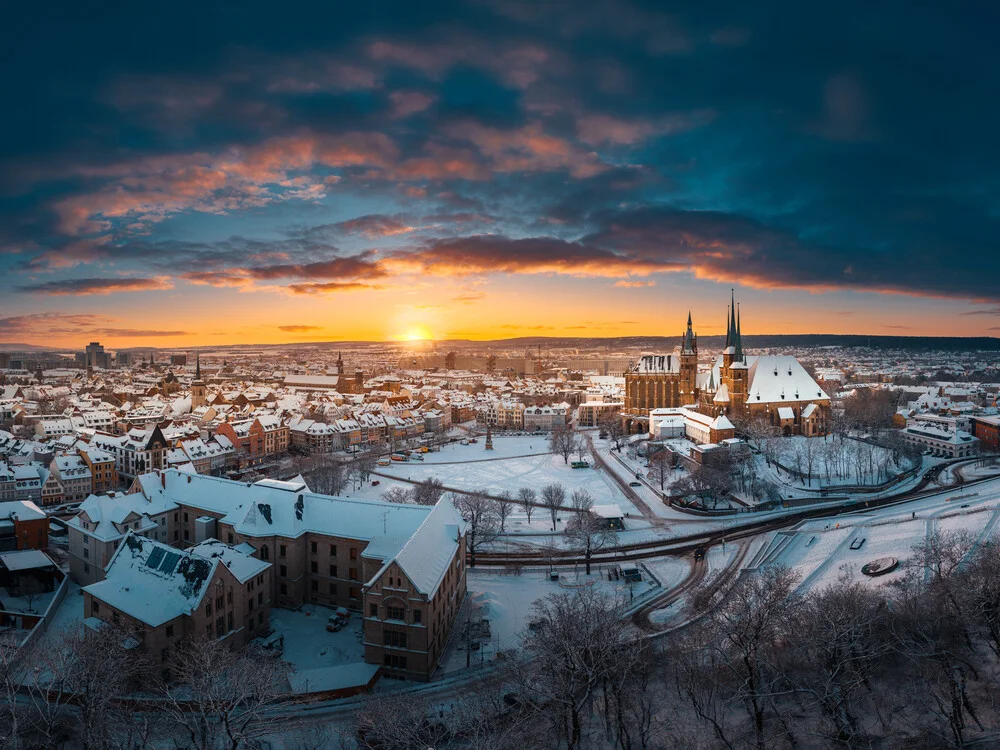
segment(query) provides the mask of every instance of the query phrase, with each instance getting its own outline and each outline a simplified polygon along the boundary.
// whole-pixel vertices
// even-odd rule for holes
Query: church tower
[[[746,357],[743,349],[739,308],[737,307],[734,338],[733,343],[733,360],[729,368],[730,376],[730,381],[729,385],[731,414],[742,416],[746,407],[748,392],[749,371],[746,361]]]
[[[195,379],[192,384],[191,389],[191,396],[192,410],[196,409],[206,404],[206,386],[201,377],[200,366],[200,352],[196,354],[196,368]]]
[[[694,404],[697,400],[697,338],[692,328],[692,318],[689,310],[686,332],[683,337],[679,358],[680,362],[680,392],[682,404]]]

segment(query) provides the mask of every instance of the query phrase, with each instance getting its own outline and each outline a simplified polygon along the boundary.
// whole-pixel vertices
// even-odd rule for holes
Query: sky
[[[680,335],[689,309],[700,334],[723,334],[730,288],[740,300],[744,333],[844,333],[908,335],[1000,335],[1000,52],[994,38],[1000,10],[988,3],[964,5],[960,13],[941,3],[676,2],[486,0],[422,3],[241,2],[97,3],[84,1],[7,7],[0,35],[0,291],[0,341],[80,348],[94,338],[109,346],[183,346],[330,340],[485,339],[531,336]]]

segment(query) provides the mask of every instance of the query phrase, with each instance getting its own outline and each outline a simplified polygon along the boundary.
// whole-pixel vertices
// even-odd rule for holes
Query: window
[[[330,545],[330,556],[332,557],[336,557],[337,553],[337,549],[336,545]]]
[[[94,599],[93,601],[92,599],[92,612],[93,614],[97,614],[100,610],[100,604],[98,600]]]
[[[370,605],[370,616],[373,617],[377,617],[377,611],[378,607],[377,604],[373,603],[371,604]]]
[[[225,633],[225,621],[224,617],[220,615],[216,620],[216,637],[221,638]]]
[[[231,632],[234,628],[234,615],[232,611],[227,613],[227,622],[228,628]]]
[[[89,573],[90,571],[90,567],[88,563],[85,563],[84,566],[84,571],[85,573]]]
[[[311,542],[311,553],[313,554],[317,554],[318,550],[318,546],[317,542]]]
[[[316,561],[312,561],[311,564],[311,572],[314,573],[318,573],[318,564]]]
[[[233,605],[233,593],[230,589],[227,593],[227,601],[229,605]]]
[[[358,589],[355,587],[350,587],[349,590],[349,597],[352,599],[357,599],[359,598],[358,593]]]
[[[224,599],[221,595],[215,599],[216,605],[216,609],[221,611],[224,607]]]
[[[189,519],[188,518],[188,514],[186,511],[183,515],[183,519],[185,523],[187,523]]]
[[[338,573],[337,572],[337,566],[335,565],[330,565],[329,568],[329,576],[332,577],[337,577]]]
[[[85,536],[83,541],[84,545],[89,545],[89,537]]]
[[[262,624],[263,622],[263,618],[264,614],[263,612],[259,612],[258,615],[258,624]]]
[[[205,606],[205,612],[206,616],[210,616],[212,613],[212,606],[211,602],[207,602]]]
[[[331,596],[337,596],[337,584],[335,583],[330,583],[329,586],[329,592]]]
[[[265,545],[260,548],[261,555],[260,559],[266,561],[269,559],[268,547]]]
[[[407,640],[406,633],[387,629],[383,631],[383,640],[385,646],[395,648],[407,648]]]
[[[350,559],[352,560],[356,560],[358,555],[357,554],[357,548],[350,548]]]
[[[83,552],[83,556],[85,559],[89,559],[89,551],[88,549],[84,549]]]
[[[386,612],[387,619],[403,621],[405,618],[405,609],[402,607],[387,606]]]
[[[168,625],[166,628],[166,637],[169,637],[167,638],[173,637],[174,631],[173,625]]]
[[[263,592],[259,592],[261,593],[258,593],[258,598],[257,600],[259,605],[262,604],[263,600]]]
[[[179,515],[176,511],[174,514],[174,518],[173,519],[175,523],[179,521]]]
[[[421,624],[421,610],[417,609],[413,609],[413,624]]]
[[[254,601],[252,597],[249,600],[248,607],[248,611],[252,612],[254,608]]]
[[[279,550],[279,557],[286,557],[286,545],[280,545]]]
[[[287,577],[287,568],[285,565],[281,565],[280,567],[279,565],[279,573],[281,577]]]
[[[228,543],[231,545],[234,543],[234,536],[232,533],[228,533],[227,536]]]
[[[358,569],[353,567],[349,569],[349,576],[350,580],[358,580]]]
[[[311,591],[318,592],[318,581],[314,579],[310,581],[311,587]]]
[[[280,587],[280,594],[283,595],[287,595],[287,587],[285,584],[281,584]]]
[[[402,669],[406,669],[407,662],[405,657],[394,654],[384,654],[384,665],[391,668]]]

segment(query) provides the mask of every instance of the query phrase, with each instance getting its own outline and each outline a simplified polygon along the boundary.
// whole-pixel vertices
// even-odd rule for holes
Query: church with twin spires
[[[699,370],[697,336],[693,330],[690,312],[681,345],[670,354],[643,354],[625,374],[625,418],[633,432],[648,427],[649,414],[652,409],[685,408],[710,416],[724,416],[737,424],[762,419],[785,435],[796,434],[814,436],[826,434],[831,400],[798,361],[791,355],[748,355],[743,348],[740,312],[734,297],[727,313],[727,330],[724,348],[709,368]]]

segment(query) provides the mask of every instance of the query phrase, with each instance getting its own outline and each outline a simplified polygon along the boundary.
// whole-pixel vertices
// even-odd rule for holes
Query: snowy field
[[[763,455],[756,455],[758,473],[769,474],[782,485],[806,489],[816,489],[823,487],[879,485],[914,467],[914,462],[904,460],[900,463],[896,463],[890,450],[851,438],[842,440],[831,437],[821,438],[809,438],[802,436],[789,436],[771,441],[768,450],[778,462],[788,469],[794,470],[792,474],[773,466],[768,467]],[[805,475],[805,479],[795,474]]]
[[[359,492],[350,492],[350,496],[376,498],[394,486],[411,487],[407,482],[393,481],[394,478],[418,482],[434,477],[447,487],[467,491],[484,490],[492,495],[505,490],[515,495],[521,487],[529,487],[540,493],[543,486],[559,483],[565,489],[567,507],[574,489],[587,489],[596,504],[616,504],[625,514],[640,515],[614,482],[604,471],[593,468],[575,470],[558,455],[548,453],[547,442],[543,436],[528,437],[498,437],[494,439],[495,451],[483,451],[483,439],[476,445],[463,446],[452,444],[439,453],[424,454],[425,461],[396,462],[377,468],[379,484],[376,488],[368,485]],[[516,513],[510,524],[510,531],[538,531],[551,530],[551,522],[542,508],[532,514],[532,524],[528,524],[523,512]],[[589,451],[585,457],[593,463]]]

